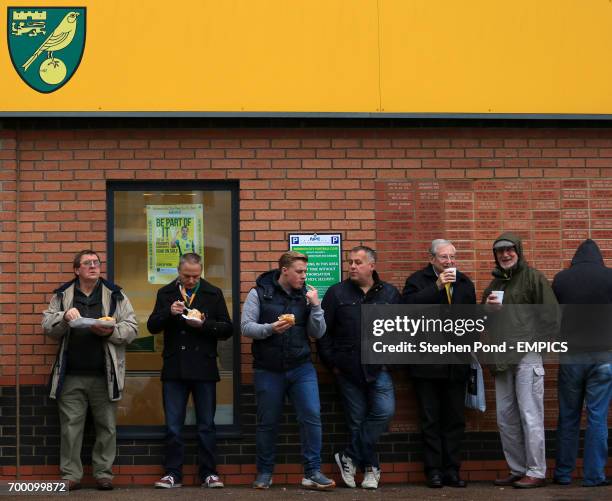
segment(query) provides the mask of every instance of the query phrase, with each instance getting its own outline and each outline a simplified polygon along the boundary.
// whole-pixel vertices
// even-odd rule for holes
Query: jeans
[[[298,367],[282,372],[275,372],[262,369],[255,369],[254,381],[257,398],[256,463],[258,473],[272,473],[274,468],[277,436],[282,413],[285,395],[288,396],[295,409],[299,425],[305,474],[307,475],[320,470],[321,462],[320,458],[322,439],[322,431],[320,415],[320,405],[318,383],[316,372],[311,362],[306,362]]]
[[[352,459],[354,463],[363,469],[368,466],[379,467],[378,458],[375,449],[381,434],[386,431],[395,411],[395,400],[393,382],[388,372],[382,370],[375,380],[362,387],[356,385],[341,374],[336,375],[337,381],[343,401],[346,420],[350,433],[350,443],[343,453]]]
[[[182,481],[182,470],[184,454],[184,442],[182,436],[182,430],[185,419],[187,405],[189,394],[192,394],[195,408],[198,444],[199,477],[203,480],[209,475],[216,474],[216,430],[214,419],[216,408],[216,382],[211,382],[180,380],[162,381],[163,400],[167,431],[166,440],[165,473],[174,475],[177,481]]]
[[[607,417],[612,394],[612,363],[592,363],[590,364],[561,364],[559,368],[558,385],[559,414],[557,432],[557,448],[554,478],[561,481],[570,481],[575,466],[579,443],[580,421],[583,401],[586,405],[587,421],[584,443],[583,485],[596,485],[605,480],[605,467],[608,455],[608,430]]]

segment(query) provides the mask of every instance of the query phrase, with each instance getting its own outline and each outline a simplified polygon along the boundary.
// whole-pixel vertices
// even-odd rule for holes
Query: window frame
[[[232,226],[231,230],[232,246],[232,254],[231,258],[232,268],[232,295],[234,299],[232,307],[232,319],[234,330],[232,338],[233,362],[233,425],[217,425],[217,438],[237,438],[241,436],[241,428],[239,407],[240,399],[240,370],[241,360],[240,317],[240,279],[239,182],[208,180],[168,181],[108,181],[106,186],[107,202],[107,274],[110,281],[114,283],[114,223],[115,213],[114,209],[115,193],[126,191],[138,192],[147,191],[167,191],[171,190],[184,191],[226,191],[230,192]],[[117,425],[117,439],[159,439],[165,437],[165,425]],[[184,436],[191,439],[196,436],[196,425],[188,425],[184,427]],[[130,371],[127,367],[126,377]]]

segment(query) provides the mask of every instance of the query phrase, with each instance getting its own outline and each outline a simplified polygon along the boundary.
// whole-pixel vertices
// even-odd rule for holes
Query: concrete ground
[[[56,500],[68,495],[71,501],[90,500],[121,501],[157,501],[174,499],[184,501],[205,499],[210,500],[228,501],[245,500],[270,501],[295,500],[300,501],[326,501],[415,500],[460,500],[471,501],[522,500],[584,501],[597,500],[612,500],[612,487],[582,488],[578,482],[566,487],[551,485],[542,488],[527,490],[495,487],[491,483],[473,482],[465,489],[445,487],[441,489],[430,489],[424,486],[413,485],[383,486],[375,491],[367,491],[360,489],[337,488],[330,492],[316,492],[305,490],[296,486],[273,486],[269,491],[259,491],[244,487],[236,487],[214,490],[210,490],[194,487],[185,487],[173,489],[159,489],[138,487],[130,488],[116,488],[112,491],[102,492],[89,487],[65,495],[35,496],[37,500],[47,499]],[[23,496],[0,496],[2,500],[23,498]]]

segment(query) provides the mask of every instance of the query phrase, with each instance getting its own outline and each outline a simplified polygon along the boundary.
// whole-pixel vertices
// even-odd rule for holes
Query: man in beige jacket
[[[116,401],[120,400],[124,384],[125,372],[125,346],[137,337],[137,322],[132,306],[121,288],[100,278],[100,258],[93,250],[83,250],[76,255],[73,262],[75,278],[55,290],[48,309],[44,311],[42,324],[45,334],[61,342],[51,376],[51,388],[50,397],[57,400],[61,427],[60,466],[62,477],[67,483],[69,490],[79,489],[83,471],[80,456],[87,409],[91,408],[96,431],[96,438],[92,453],[93,474],[100,490],[112,490],[112,466],[116,453]]]

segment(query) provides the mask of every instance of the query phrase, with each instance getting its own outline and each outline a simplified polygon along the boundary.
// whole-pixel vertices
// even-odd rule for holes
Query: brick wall
[[[609,265],[612,258],[609,180],[612,176],[612,128],[416,128],[412,129],[314,128],[207,129],[199,128],[92,128],[20,130],[10,128],[0,129],[0,382],[5,400],[17,383],[37,394],[45,382],[57,347],[43,336],[39,321],[52,289],[71,275],[71,254],[84,247],[100,249],[104,260],[106,245],[106,182],[116,180],[240,180],[240,286],[243,299],[258,274],[269,269],[286,246],[288,232],[342,232],[345,250],[360,243],[376,246],[381,239],[384,252],[395,252],[381,267],[383,277],[400,286],[406,275],[424,265],[426,227],[415,226],[419,246],[396,250],[389,247],[397,238],[380,233],[395,208],[381,207],[377,194],[388,192],[389,183],[428,182],[476,193],[480,182],[496,181],[497,191],[504,194],[506,182],[530,192],[528,208],[504,206],[503,195],[497,213],[519,211],[532,261],[545,263],[549,278],[568,258],[566,230],[580,230],[570,241],[597,234]],[[469,270],[475,270],[479,293],[486,281],[485,270],[491,267],[489,236],[506,228],[513,218],[493,217],[499,228],[477,211],[478,196],[474,194],[470,226],[475,231],[488,220],[487,233],[461,239],[460,254]],[[399,409],[388,440],[399,444],[417,431],[414,398],[409,381],[398,378]],[[470,414],[468,430],[484,437],[496,431],[492,385],[488,380],[489,409],[485,415]],[[559,215],[559,228],[536,229],[541,193],[554,192],[551,222]],[[546,393],[546,425],[551,430],[556,422],[555,372],[549,369]],[[248,341],[244,339],[241,360],[243,391],[248,392],[253,379]],[[3,403],[0,437],[10,449],[14,418]],[[120,450],[119,464],[132,458],[129,468],[143,467],[146,461],[128,447],[140,447],[144,444],[130,443]],[[51,468],[55,443],[47,445],[44,465]],[[576,201],[563,205],[564,190],[577,190]],[[442,230],[450,235],[465,223],[459,220]],[[534,245],[540,231],[546,231],[545,246]],[[23,466],[27,457],[38,457],[37,452],[24,449]],[[486,471],[501,463],[480,464],[478,471]],[[406,472],[414,466],[392,457]],[[586,211],[586,217],[570,217],[570,211]],[[587,221],[577,229],[563,221]],[[283,459],[292,464],[300,462],[293,453]],[[439,190],[444,204],[458,201],[445,198],[445,188]],[[231,448],[226,456],[240,461]],[[341,418],[326,416],[328,425]],[[242,466],[236,471],[227,466],[236,475],[245,473]],[[330,381],[328,374],[320,374],[323,382]],[[405,452],[409,461],[418,461]]]

